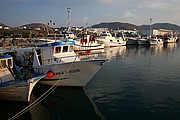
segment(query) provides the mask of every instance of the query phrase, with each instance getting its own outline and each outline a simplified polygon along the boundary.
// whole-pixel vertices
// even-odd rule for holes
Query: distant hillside
[[[151,27],[149,25],[145,25],[137,26],[132,24],[126,23],[116,22],[113,22],[109,23],[102,23],[91,26],[93,28],[104,28],[117,29],[121,29],[130,30],[134,29],[143,30],[147,30]],[[157,29],[167,29],[171,30],[180,31],[180,26],[174,24],[168,23],[156,23],[152,25],[152,28]]]
[[[38,28],[47,29],[45,28],[49,29],[53,29],[51,27],[42,23],[33,23],[29,24],[26,24],[19,27],[33,28]]]
[[[11,27],[2,23],[0,23],[0,26],[7,27]]]
[[[139,27],[137,26],[132,24],[126,23],[116,22],[113,22],[109,23],[102,23],[91,26],[93,28],[103,28],[116,29],[136,29]]]
[[[174,24],[168,23],[156,23],[152,25],[152,28],[157,29],[165,29],[179,31],[180,30],[180,26]],[[147,30],[151,27],[148,25],[142,25],[137,27],[139,28],[137,29],[143,30]]]
[[[142,30],[147,30],[149,29],[149,25],[142,25],[138,26],[133,24],[128,23],[116,22],[111,22],[107,23],[101,23],[90,26],[93,28],[107,28],[116,30],[119,29],[131,30],[135,29]],[[180,31],[180,26],[174,24],[168,23],[156,23],[152,25],[152,28],[157,29],[167,29],[171,30]],[[20,26],[19,27],[23,27],[26,26],[26,28],[37,28],[48,29],[50,31],[53,29],[49,26],[42,23],[30,23],[32,24],[28,24]],[[2,23],[0,23],[0,26],[5,26],[12,27],[7,25],[6,25]],[[18,28],[18,27],[14,27],[17,28]]]

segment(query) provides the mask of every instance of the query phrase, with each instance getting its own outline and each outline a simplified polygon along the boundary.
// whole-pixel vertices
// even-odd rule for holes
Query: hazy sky
[[[179,16],[180,8],[180,0],[0,0],[0,23],[3,23],[7,25],[14,26],[18,26],[30,23],[44,23],[48,23],[51,19],[56,25],[56,27],[67,26],[67,21],[68,17],[67,8],[70,7],[71,9],[71,16],[72,26],[89,26],[103,22],[116,22],[131,23],[137,25],[149,24],[150,18],[152,18],[152,23],[160,23],[158,22],[167,23],[171,23],[175,24],[180,25],[180,14]]]

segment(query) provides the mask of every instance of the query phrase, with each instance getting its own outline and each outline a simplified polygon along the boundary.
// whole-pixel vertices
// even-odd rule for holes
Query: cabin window
[[[61,51],[61,47],[56,47],[55,49],[55,53],[60,53]]]
[[[1,64],[2,68],[6,68],[6,60],[1,60]]]
[[[8,66],[11,67],[12,67],[12,63],[11,59],[8,59],[7,63],[8,61]]]
[[[73,47],[72,44],[69,48],[69,52],[72,52],[73,51]]]
[[[63,46],[63,52],[68,52],[68,46]]]
[[[41,50],[39,49],[36,51],[38,56],[39,55],[41,54]]]

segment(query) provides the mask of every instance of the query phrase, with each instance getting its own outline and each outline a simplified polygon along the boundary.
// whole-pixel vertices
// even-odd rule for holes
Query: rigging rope
[[[66,74],[69,74],[67,73],[66,71],[66,73],[62,75],[59,79],[60,80],[57,80],[55,84],[52,86],[43,94],[31,104],[29,105],[18,113],[12,117],[7,120],[13,120],[19,117],[34,107],[42,101],[48,96],[56,89],[58,85],[57,85]],[[69,70],[75,62],[77,58],[77,54],[74,60],[67,69],[67,71]]]

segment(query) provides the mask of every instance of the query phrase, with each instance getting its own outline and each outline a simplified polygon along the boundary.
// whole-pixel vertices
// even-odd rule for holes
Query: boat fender
[[[48,71],[46,76],[49,78],[51,78],[56,74],[51,70]]]

